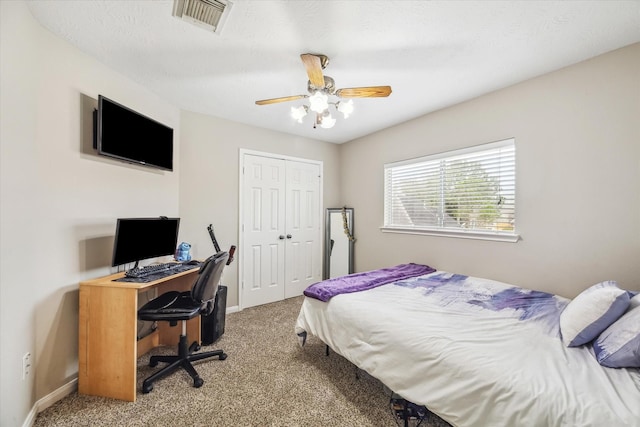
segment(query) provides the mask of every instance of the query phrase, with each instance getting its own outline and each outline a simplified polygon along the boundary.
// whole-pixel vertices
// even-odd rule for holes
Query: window
[[[430,234],[516,242],[519,238],[515,231],[515,139],[506,140],[464,149],[404,161],[385,164],[384,203],[384,223],[382,231]]]

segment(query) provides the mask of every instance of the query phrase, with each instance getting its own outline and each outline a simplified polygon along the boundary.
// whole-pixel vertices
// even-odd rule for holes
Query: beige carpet
[[[74,393],[37,415],[34,426],[303,426],[394,426],[403,424],[395,419],[390,410],[390,392],[379,382],[363,372],[356,379],[356,368],[345,359],[332,352],[326,357],[324,343],[311,336],[303,349],[299,347],[293,328],[303,297],[297,297],[227,315],[225,333],[213,346],[203,346],[203,350],[222,348],[229,356],[225,361],[213,360],[197,362],[196,369],[205,382],[200,389],[193,388],[191,379],[185,371],[179,371],[155,383],[154,390],[148,394],[141,394],[142,380],[156,369],[147,366],[149,354],[138,360],[138,395],[135,403],[82,395]],[[434,416],[420,426],[444,427],[449,425]],[[158,348],[151,354],[167,354],[175,352],[175,348]]]

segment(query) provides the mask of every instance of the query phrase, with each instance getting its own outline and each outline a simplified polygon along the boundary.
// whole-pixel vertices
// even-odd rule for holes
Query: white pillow
[[[606,329],[594,342],[593,347],[598,361],[601,365],[614,368],[625,368],[640,367],[640,307],[636,307],[626,313],[619,319]]]
[[[638,293],[632,298],[630,300],[629,306],[627,312],[636,307],[640,306],[640,293]]]
[[[624,313],[629,304],[629,294],[624,290],[620,289],[615,281],[605,281],[592,286],[581,293],[566,306],[560,316],[560,327],[563,342],[570,347],[583,345],[593,340]]]

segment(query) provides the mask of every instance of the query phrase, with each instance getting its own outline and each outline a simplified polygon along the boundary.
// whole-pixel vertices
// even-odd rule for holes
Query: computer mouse
[[[191,260],[187,262],[184,264],[191,265],[199,265],[200,263],[200,261],[196,260]]]

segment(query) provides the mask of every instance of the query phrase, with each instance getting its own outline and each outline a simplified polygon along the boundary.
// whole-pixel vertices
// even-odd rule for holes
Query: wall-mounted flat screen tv
[[[112,267],[132,262],[136,262],[147,259],[174,254],[176,250],[180,219],[174,218],[160,217],[156,218],[121,218],[117,220],[113,254]]]
[[[96,147],[99,154],[115,158],[129,162],[171,171],[173,170],[173,129],[103,96],[99,94],[96,124]]]

